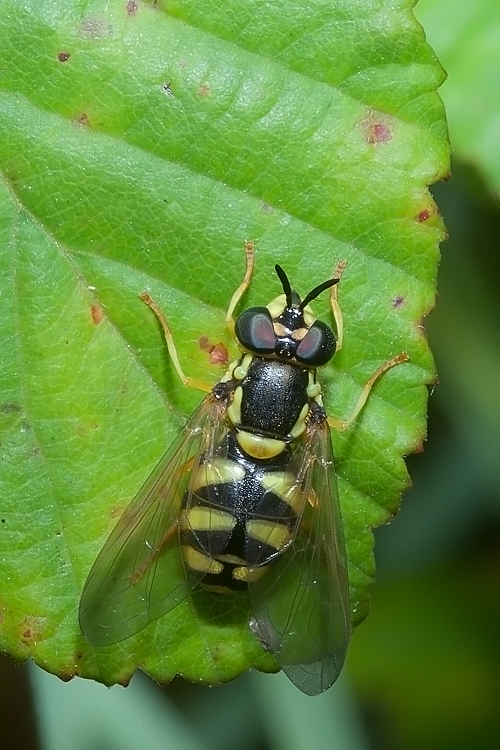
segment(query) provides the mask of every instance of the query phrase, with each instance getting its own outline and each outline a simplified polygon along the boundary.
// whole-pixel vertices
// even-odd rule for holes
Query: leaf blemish
[[[45,622],[45,618],[30,616],[25,616],[23,626],[24,628],[21,637],[26,646],[36,645],[41,638],[42,634],[42,628]]]
[[[387,126],[382,123],[370,123],[367,129],[367,137],[366,135],[367,142],[372,144],[377,143],[386,142],[392,139],[392,131]]]
[[[202,336],[199,340],[199,346],[201,350],[207,352],[209,355],[209,360],[210,364],[222,365],[227,363],[229,358],[228,351],[224,344],[220,342],[214,345],[212,344],[207,336]]]
[[[104,315],[102,308],[96,304],[92,304],[90,309],[91,313],[92,320],[95,325],[98,325],[103,321]]]
[[[128,0],[127,4],[126,5],[126,11],[128,16],[131,16],[135,15],[138,9],[138,3],[134,0]]]
[[[171,86],[171,82],[166,82],[168,83],[164,83],[161,85],[161,89],[167,96],[172,97],[174,96]]]
[[[85,113],[81,113],[77,119],[77,123],[81,125],[88,126],[89,124],[89,118],[87,114]]]
[[[215,345],[210,355],[210,363],[213,364],[222,365],[227,363],[229,358],[227,349],[222,343],[218,343],[220,344]]]
[[[201,336],[198,343],[199,343],[199,348],[203,351],[211,351],[209,339],[207,336]]]
[[[106,25],[104,22],[97,18],[90,17],[82,21],[81,28],[83,35],[92,38],[100,38],[109,36],[113,33],[113,28],[110,24]]]
[[[405,303],[405,298],[402,296],[396,296],[393,300],[392,304],[395,309],[398,309],[403,307]]]
[[[209,96],[211,92],[210,91],[210,87],[205,82],[198,87],[197,92],[200,97],[205,98]]]
[[[430,211],[428,209],[424,209],[418,214],[418,218],[419,222],[423,222],[429,219],[430,215]]]
[[[58,60],[63,63],[67,61],[70,57],[71,56],[69,52],[65,51],[62,51],[58,53]]]
[[[6,414],[18,413],[22,411],[21,405],[15,402],[6,402],[0,405],[0,412]]]

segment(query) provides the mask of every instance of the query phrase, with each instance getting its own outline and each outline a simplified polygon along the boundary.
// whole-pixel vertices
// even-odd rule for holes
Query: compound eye
[[[336,341],[332,330],[328,325],[321,321],[315,321],[297,348],[295,356],[297,360],[305,364],[316,367],[324,365],[332,358],[335,353],[336,347]]]
[[[265,307],[254,307],[248,309],[239,316],[235,325],[235,334],[238,340],[243,347],[251,351],[266,354],[270,354],[274,353],[275,347],[275,335],[273,327],[272,320],[269,310]]]

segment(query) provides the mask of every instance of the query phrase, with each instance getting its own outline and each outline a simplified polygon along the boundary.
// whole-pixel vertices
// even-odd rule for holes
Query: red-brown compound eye
[[[332,330],[328,325],[321,321],[315,321],[305,336],[300,342],[296,351],[295,357],[298,361],[310,366],[317,367],[324,365],[332,358],[335,353],[336,347],[336,341]]]
[[[276,341],[271,316],[269,310],[265,307],[254,307],[248,309],[239,316],[235,325],[235,335],[242,346],[250,351],[265,354],[272,354],[275,349]]]

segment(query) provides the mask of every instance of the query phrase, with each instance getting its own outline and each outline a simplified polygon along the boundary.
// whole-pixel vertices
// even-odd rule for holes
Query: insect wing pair
[[[280,666],[296,686],[308,695],[316,695],[330,687],[337,677],[344,661],[349,635],[349,599],[344,544],[336,488],[330,432],[324,413],[320,418],[308,420],[307,429],[294,444],[285,473],[288,478],[286,503],[298,509],[290,539],[259,577],[249,572],[248,589],[253,615],[250,626],[264,647],[273,652]],[[203,579],[206,572],[186,568],[182,552],[182,532],[193,501],[192,479],[204,470],[213,482],[229,429],[226,418],[226,403],[212,391],[203,401],[124,513],[95,561],[85,585],[80,604],[80,622],[83,633],[91,644],[105,646],[127,639],[180,604]],[[209,550],[213,557],[220,553],[231,532],[217,536],[217,547]],[[280,517],[274,514],[272,521],[279,523]]]

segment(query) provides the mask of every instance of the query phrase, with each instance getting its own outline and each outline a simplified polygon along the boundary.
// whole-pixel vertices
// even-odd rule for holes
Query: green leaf
[[[137,665],[163,682],[178,673],[192,680],[214,683],[229,680],[251,665],[270,671],[277,665],[250,634],[246,597],[217,597],[201,591],[138,636],[106,649],[92,649],[80,634],[77,618],[78,599],[92,563],[119,516],[200,399],[177,380],[156,320],[137,295],[148,288],[169,317],[183,366],[190,375],[215,383],[225,369],[211,362],[208,347],[220,343],[235,352],[224,326],[224,311],[244,272],[244,240],[256,242],[256,273],[244,305],[265,304],[280,291],[272,266],[279,261],[302,293],[330,276],[339,258],[349,263],[338,292],[345,320],[344,348],[320,374],[330,414],[347,417],[371,372],[391,356],[406,350],[412,361],[384,374],[352,430],[333,436],[348,547],[353,619],[358,623],[367,612],[367,588],[374,576],[372,527],[390,518],[409,479],[401,456],[420,447],[425,431],[426,384],[434,378],[432,360],[420,322],[433,305],[438,249],[444,226],[426,187],[448,172],[448,149],[442,105],[435,91],[443,74],[407,4],[386,0],[264,3],[203,1],[166,3],[0,0],[0,275],[0,468],[0,647],[20,659],[30,657],[51,672],[67,677],[78,674],[110,683],[127,681]],[[329,321],[327,294],[313,304],[319,317]]]

